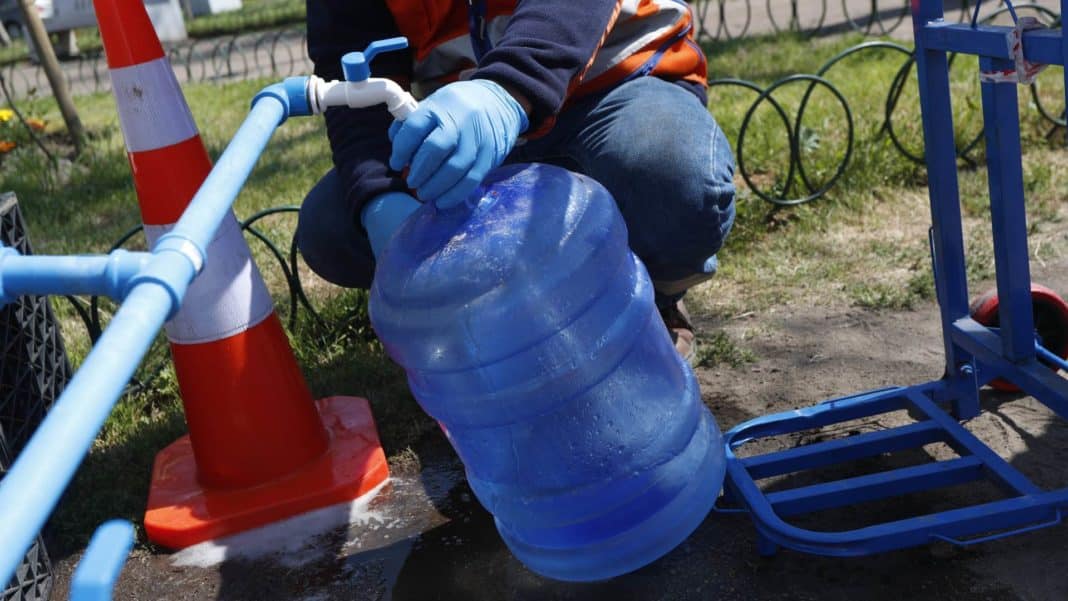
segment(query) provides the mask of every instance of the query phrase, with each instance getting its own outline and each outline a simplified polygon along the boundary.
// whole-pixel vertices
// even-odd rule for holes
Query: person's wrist
[[[532,104],[526,96],[508,84],[498,84],[512,99],[516,101],[527,120],[528,124],[533,110]]]
[[[511,109],[516,117],[518,128],[518,133],[521,134],[529,128],[529,119],[532,109],[532,105],[525,95],[515,90],[512,86],[489,79],[477,80],[490,89]]]

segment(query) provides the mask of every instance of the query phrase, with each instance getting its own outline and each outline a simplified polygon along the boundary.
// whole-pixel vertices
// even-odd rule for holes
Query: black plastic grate
[[[70,379],[71,370],[56,319],[47,298],[42,296],[26,296],[0,309],[0,478],[4,474]],[[39,537],[31,547],[11,582],[0,593],[0,601],[26,601],[48,599],[52,585],[51,565],[44,544]],[[0,241],[24,254],[33,254],[14,193],[0,194]]]
[[[0,601],[36,601],[49,599],[52,587],[52,567],[43,541],[38,536],[26,554],[22,562],[18,567],[11,581],[0,592]],[[10,456],[0,431],[0,478],[2,478],[9,463]]]

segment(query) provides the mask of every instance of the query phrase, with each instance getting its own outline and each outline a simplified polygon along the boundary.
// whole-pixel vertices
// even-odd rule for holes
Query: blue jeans
[[[561,114],[552,130],[545,136],[515,147],[507,162],[546,162],[561,165],[596,179],[613,195],[628,227],[630,247],[647,267],[662,305],[680,298],[689,287],[712,276],[716,269],[716,255],[734,222],[733,156],[725,136],[708,111],[692,93],[679,86],[653,77],[639,77],[602,94],[578,101]],[[348,287],[369,287],[375,265],[364,231],[343,196],[339,178],[332,169],[309,193],[300,212],[297,241],[307,264],[326,280]]]

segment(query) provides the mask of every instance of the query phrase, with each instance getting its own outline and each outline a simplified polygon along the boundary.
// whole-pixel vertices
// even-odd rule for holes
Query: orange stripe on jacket
[[[693,43],[692,32],[679,39],[664,51],[657,64],[649,74],[671,80],[684,80],[707,85],[707,63],[704,53]],[[650,43],[618,64],[591,80],[582,83],[569,98],[578,98],[604,90],[620,82],[640,68],[658,52],[667,40],[677,35],[690,24],[684,22],[666,35]]]

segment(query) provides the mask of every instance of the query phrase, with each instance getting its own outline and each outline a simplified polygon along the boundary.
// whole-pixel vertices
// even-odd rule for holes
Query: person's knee
[[[685,278],[715,270],[709,267],[710,261],[722,247],[733,225],[735,216],[735,188],[732,180],[716,173],[687,172],[680,170],[672,176],[664,187],[664,194],[658,210],[663,212],[659,230],[650,232],[651,244],[656,247],[649,253],[656,265],[650,269],[662,278]]]
[[[366,288],[370,286],[374,270],[374,261],[370,246],[345,200],[336,172],[331,169],[306,196],[299,213],[296,237],[298,247],[305,262],[311,270],[324,279],[337,285],[354,288]]]
[[[672,84],[650,82],[619,109],[630,113],[619,121],[628,124],[618,130],[622,139],[604,147],[606,160],[599,177],[614,194],[630,230],[632,248],[644,259],[655,277],[681,278],[701,273],[706,263],[722,246],[734,222],[735,210],[734,162],[732,152],[724,134],[709,112],[688,92]]]
[[[708,148],[707,158],[697,161],[681,162],[674,174],[674,189],[678,191],[666,198],[666,209],[675,217],[668,222],[675,224],[676,230],[674,234],[680,242],[676,247],[680,260],[688,264],[700,265],[722,247],[734,223],[736,190],[733,179],[734,171],[733,155],[722,131],[713,121]]]

